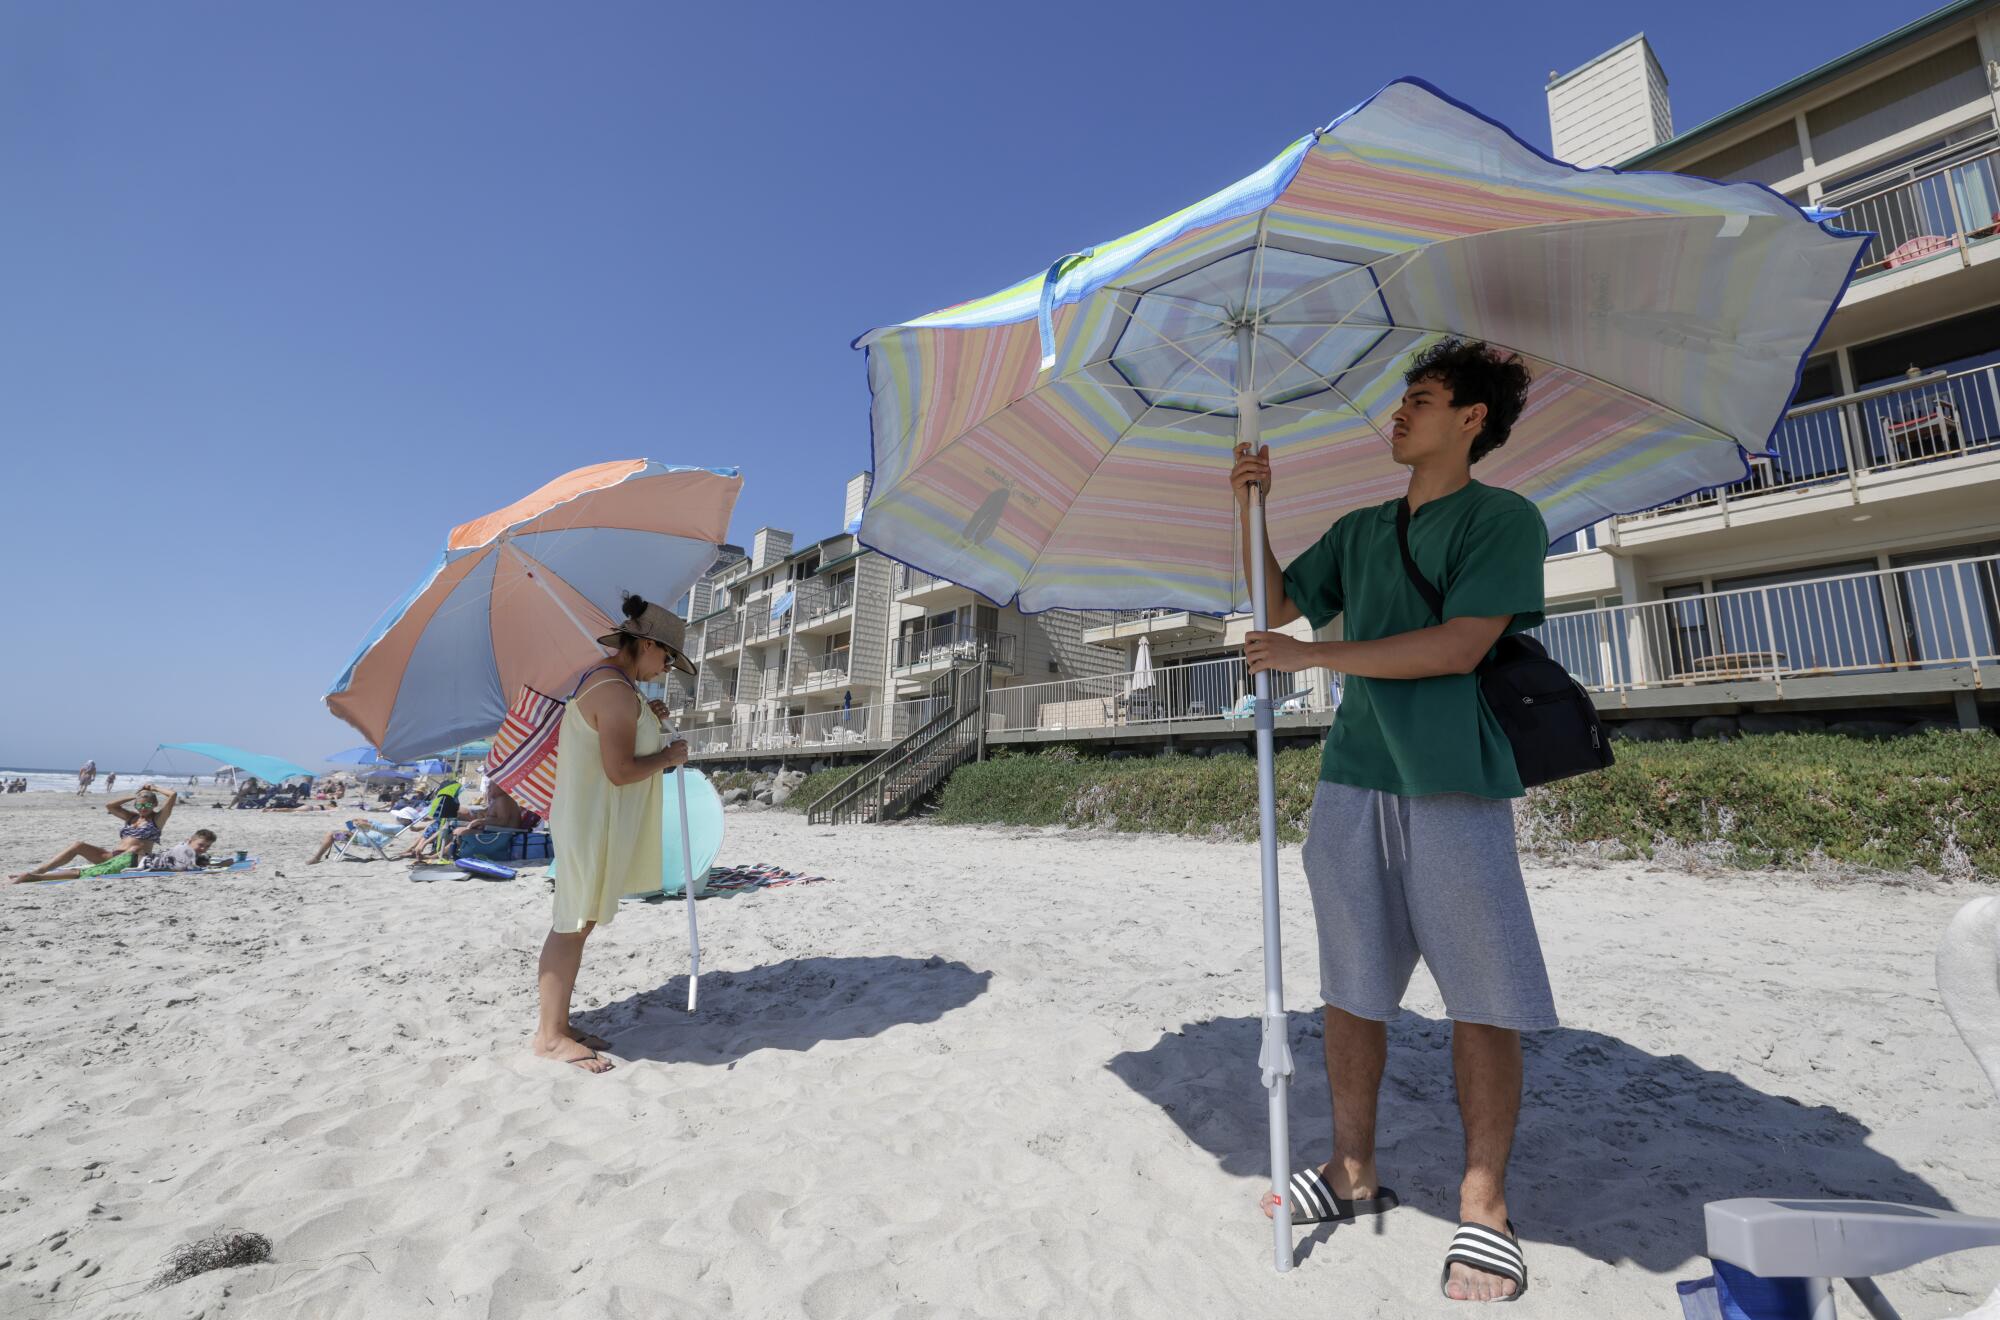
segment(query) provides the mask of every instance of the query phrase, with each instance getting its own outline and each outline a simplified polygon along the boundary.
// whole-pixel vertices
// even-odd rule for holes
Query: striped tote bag
[[[557,748],[564,702],[525,685],[508,710],[505,720],[493,739],[488,758],[488,778],[524,807],[545,818],[550,817],[556,782]]]

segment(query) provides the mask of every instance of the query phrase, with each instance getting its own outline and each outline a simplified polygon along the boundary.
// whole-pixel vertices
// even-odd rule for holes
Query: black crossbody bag
[[[1559,662],[1552,660],[1538,641],[1521,633],[1502,637],[1474,671],[1483,697],[1512,746],[1518,773],[1524,787],[1532,787],[1611,766],[1616,759],[1590,696]],[[1406,499],[1397,502],[1397,532],[1404,570],[1441,624],[1444,620],[1444,597],[1420,572],[1411,554],[1408,535],[1410,512]]]

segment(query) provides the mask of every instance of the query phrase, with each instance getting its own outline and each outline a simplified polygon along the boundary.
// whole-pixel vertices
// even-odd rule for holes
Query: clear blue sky
[[[865,377],[854,334],[1011,283],[1061,253],[1146,223],[1242,175],[1397,74],[1420,74],[1547,147],[1544,81],[1644,28],[1667,70],[1676,124],[1685,128],[1927,11],[1928,3],[1461,4],[1128,3],[673,5],[637,0],[588,3],[14,3],[0,4],[0,452],[6,456],[0,764],[138,768],[158,741],[219,740],[312,763],[360,740],[318,702],[377,614],[431,564],[446,530],[583,463],[632,456],[744,469],[737,539],[768,522],[811,538],[837,530],[842,481],[868,464]]]

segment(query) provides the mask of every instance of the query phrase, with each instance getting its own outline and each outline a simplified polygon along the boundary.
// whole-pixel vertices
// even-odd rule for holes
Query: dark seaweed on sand
[[[261,1263],[271,1259],[271,1241],[261,1234],[239,1231],[216,1234],[178,1247],[165,1257],[151,1284],[152,1289],[165,1288],[209,1271]]]

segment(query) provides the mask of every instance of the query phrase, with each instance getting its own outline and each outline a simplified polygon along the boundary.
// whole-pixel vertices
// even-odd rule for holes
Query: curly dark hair
[[[1427,378],[1439,380],[1449,389],[1451,405],[1457,409],[1483,403],[1487,410],[1484,425],[1470,448],[1469,462],[1475,463],[1506,442],[1524,407],[1531,375],[1518,355],[1495,350],[1484,343],[1447,337],[1420,352],[1405,373],[1406,386]]]

